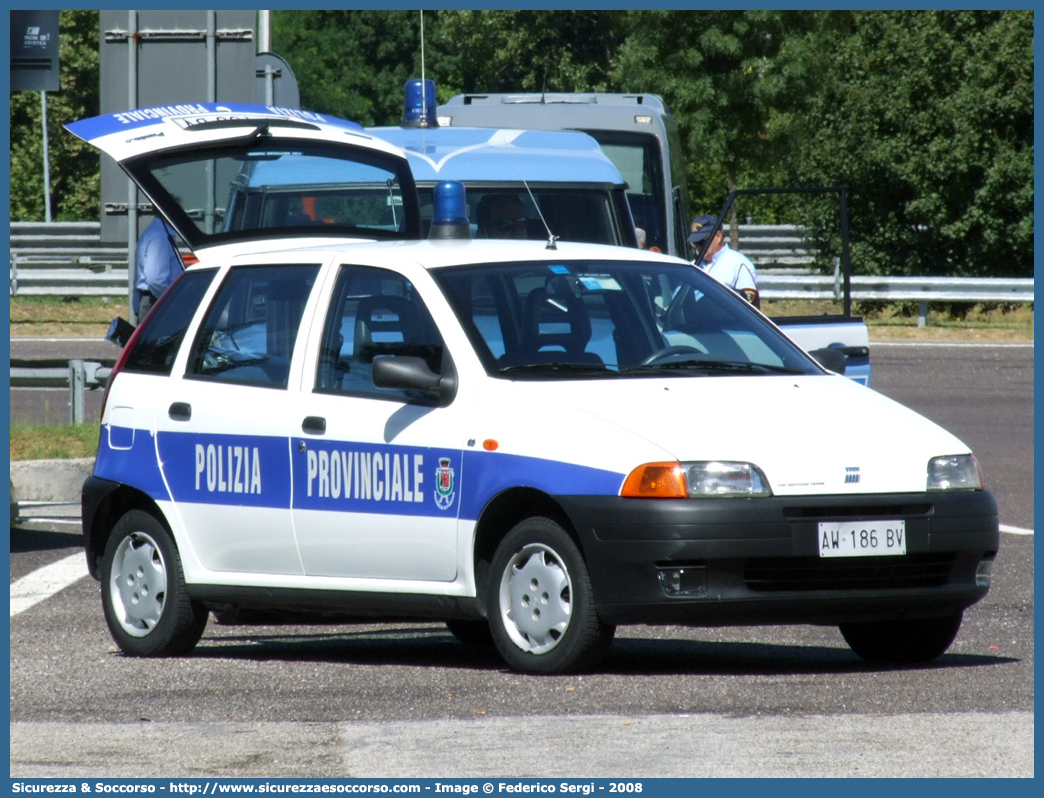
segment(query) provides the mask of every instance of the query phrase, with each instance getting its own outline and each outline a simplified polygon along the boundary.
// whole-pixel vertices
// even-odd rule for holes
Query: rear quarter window
[[[168,290],[150,317],[147,324],[139,333],[133,348],[127,355],[123,370],[129,372],[164,375],[169,375],[186,331],[200,305],[201,301],[216,273],[214,269],[186,271]]]

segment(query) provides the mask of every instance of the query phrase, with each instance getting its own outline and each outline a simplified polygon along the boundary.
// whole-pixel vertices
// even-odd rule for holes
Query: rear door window
[[[364,395],[376,398],[403,401],[424,399],[408,392],[377,389],[372,382],[373,361],[378,356],[410,356],[422,358],[433,372],[441,373],[444,346],[442,338],[431,316],[411,282],[397,273],[370,267],[344,266],[339,273],[329,314],[324,328],[322,349],[316,379],[316,392]]]
[[[187,369],[187,376],[198,379],[256,385],[262,387],[287,388],[290,364],[306,304],[320,267],[316,265],[241,266],[231,270],[208,311],[194,342]]]

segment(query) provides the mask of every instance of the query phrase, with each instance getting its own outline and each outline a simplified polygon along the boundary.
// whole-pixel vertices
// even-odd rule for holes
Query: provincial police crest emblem
[[[450,458],[439,458],[439,466],[436,470],[436,480],[435,501],[438,508],[442,510],[447,510],[452,506],[455,497],[454,482],[455,471],[451,466]]]

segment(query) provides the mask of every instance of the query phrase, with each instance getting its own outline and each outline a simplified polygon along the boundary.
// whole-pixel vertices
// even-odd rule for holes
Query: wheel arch
[[[476,591],[480,606],[485,607],[481,599],[488,588],[492,561],[498,545],[516,524],[529,517],[542,516],[552,519],[566,530],[583,554],[583,547],[575,528],[562,506],[550,495],[534,488],[516,487],[502,492],[493,498],[481,512],[476,526],[473,555]]]
[[[156,502],[148,495],[138,489],[122,483],[117,483],[98,500],[89,516],[82,519],[88,567],[92,577],[99,580],[101,571],[100,566],[107,542],[116,524],[127,512],[137,509],[148,513],[153,516],[171,532],[170,526]]]

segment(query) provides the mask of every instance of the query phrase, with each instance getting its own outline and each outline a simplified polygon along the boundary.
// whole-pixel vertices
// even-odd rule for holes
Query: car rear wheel
[[[587,567],[575,542],[561,526],[548,518],[536,517],[522,521],[514,527],[499,545],[492,562],[492,577],[487,597],[487,611],[493,640],[500,654],[511,667],[522,672],[541,674],[569,673],[589,669],[603,656],[612,640],[616,628],[599,620],[594,606],[593,593]]]
[[[103,606],[106,622],[115,641],[124,653],[142,657],[175,656],[187,653],[193,649],[202,635],[208,616],[206,607],[190,599],[185,586],[181,563],[174,542],[164,525],[153,516],[141,510],[131,510],[116,523],[105,549],[101,570]]]
[[[951,615],[941,618],[845,623],[840,625],[841,634],[852,650],[862,658],[874,663],[893,664],[928,662],[940,656],[949,648],[956,636],[962,621],[962,612],[958,611]]]

